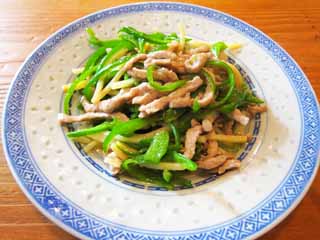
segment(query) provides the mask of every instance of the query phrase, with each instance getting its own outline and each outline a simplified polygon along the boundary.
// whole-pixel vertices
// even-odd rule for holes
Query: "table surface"
[[[299,1],[289,0],[270,0],[266,1],[240,0],[193,0],[188,2],[202,5],[226,12],[247,22],[265,32],[291,54],[307,75],[316,93],[320,97],[320,1],[310,0]],[[59,28],[72,21],[87,14],[115,5],[115,1],[106,0],[102,1],[66,0],[18,0],[14,1],[8,0],[0,0],[0,111],[2,112],[5,97],[10,83],[14,75],[28,54],[40,43]],[[61,239],[66,240],[75,238],[54,225],[35,208],[23,194],[14,180],[7,166],[3,151],[1,147],[0,158],[0,235],[2,240],[21,239],[40,239],[44,240]],[[266,240],[277,239],[320,239],[320,174],[318,174],[305,198],[287,219],[261,238]],[[118,5],[134,1],[117,0]]]

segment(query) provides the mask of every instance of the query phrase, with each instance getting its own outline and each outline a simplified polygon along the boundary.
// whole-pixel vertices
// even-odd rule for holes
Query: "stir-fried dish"
[[[176,186],[192,186],[187,177],[189,172],[205,171],[211,173],[223,174],[228,170],[240,168],[241,162],[235,158],[237,153],[251,138],[247,127],[256,114],[267,111],[263,101],[254,95],[236,67],[228,61],[228,52],[238,47],[237,45],[228,46],[223,42],[210,43],[199,41],[186,37],[182,27],[179,35],[173,33],[168,35],[160,32],[148,33],[141,32],[131,27],[123,27],[118,32],[118,39],[99,40],[91,28],[87,29],[89,44],[95,49],[82,67],[74,69],[75,78],[70,84],[62,86],[65,93],[63,111],[59,116],[59,122],[77,130],[66,133],[69,138],[81,144],[86,152],[97,151],[103,154],[106,166],[112,175],[123,174],[140,181],[172,189]]]

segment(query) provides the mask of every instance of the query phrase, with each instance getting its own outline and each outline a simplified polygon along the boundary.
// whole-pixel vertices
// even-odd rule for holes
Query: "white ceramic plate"
[[[263,33],[238,19],[214,10],[194,5],[163,3],[143,3],[122,6],[104,10],[78,20],[55,33],[37,48],[26,60],[13,81],[8,95],[3,118],[3,142],[9,165],[17,181],[30,200],[49,218],[64,229],[81,238],[89,239],[230,239],[255,238],[268,230],[281,221],[301,200],[311,183],[319,164],[318,159],[320,136],[318,103],[310,84],[301,69],[285,51]],[[72,79],[71,68],[79,66],[92,51],[86,40],[85,27],[91,26],[101,38],[114,37],[121,26],[129,25],[148,32],[156,30],[164,32],[176,32],[179,21],[185,24],[188,35],[212,42],[220,40],[229,43],[239,42],[244,44],[242,51],[233,58],[259,96],[265,99],[269,109],[267,113],[257,117],[252,128],[254,139],[238,157],[243,160],[243,167],[238,171],[231,172],[219,178],[214,177],[197,180],[192,189],[178,189],[174,191],[164,191],[160,188],[152,188],[108,176],[101,162],[93,160],[66,139],[64,130],[57,123],[57,115],[61,110],[62,91],[61,86]]]

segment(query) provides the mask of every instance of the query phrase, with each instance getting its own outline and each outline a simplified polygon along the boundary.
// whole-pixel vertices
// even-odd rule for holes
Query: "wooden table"
[[[0,0],[0,111],[2,112],[5,96],[11,81],[18,68],[32,50],[52,33],[66,24],[78,18],[101,9],[134,1],[120,0],[116,1],[104,0],[89,1],[79,0],[46,0]],[[312,0],[295,1],[291,0],[267,0],[263,1],[243,0],[195,0],[191,1],[185,1],[217,9],[233,15],[257,27],[269,35],[289,52],[301,66],[310,80],[315,91],[320,97],[320,1]],[[36,209],[27,199],[20,190],[9,171],[1,147],[0,160],[0,239],[4,240],[21,239],[45,240],[54,239],[59,240],[76,239],[57,227],[41,214]],[[320,175],[318,174],[311,188],[302,202],[292,214],[274,229],[260,239],[320,239]]]

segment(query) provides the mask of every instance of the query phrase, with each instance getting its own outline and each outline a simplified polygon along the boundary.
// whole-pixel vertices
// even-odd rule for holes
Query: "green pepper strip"
[[[123,32],[133,36],[137,39],[141,38],[148,42],[158,44],[166,44],[172,41],[172,39],[164,39],[169,36],[167,36],[159,33],[147,34],[143,32],[138,31],[132,27],[124,27],[118,32]]]
[[[104,67],[97,72],[95,74],[90,80],[83,90],[83,93],[85,97],[89,100],[91,99],[93,92],[91,87],[95,85],[99,79],[101,79],[105,78],[111,73],[114,68],[128,61],[131,57],[129,56],[120,59]]]
[[[230,98],[235,87],[235,81],[233,72],[231,68],[225,63],[221,61],[209,61],[207,64],[207,66],[211,66],[223,68],[227,71],[228,77],[227,82],[229,86],[228,92],[227,93],[221,100],[210,105],[209,106],[210,109],[216,108],[221,106],[228,101],[229,97]]]
[[[140,53],[145,53],[145,47],[144,49],[145,41],[146,40],[139,38],[138,41],[138,48]]]
[[[181,109],[177,109],[169,108],[169,109],[163,112],[162,117],[162,118],[165,123],[169,123],[176,120],[177,119],[183,114],[186,112],[186,109],[180,108]]]
[[[150,146],[149,147],[147,151],[144,155],[143,159],[143,163],[151,163],[156,164],[154,163],[159,163],[161,159],[166,153],[168,148],[169,142],[169,133],[166,131],[161,131],[154,136]]]
[[[132,177],[138,180],[150,183],[159,186],[164,187],[170,190],[172,190],[174,186],[174,185],[171,184],[164,181],[158,173],[160,171],[152,171],[149,169],[145,169],[138,166],[138,164],[137,160],[131,159],[127,159],[122,163],[121,168],[125,171]]]
[[[156,66],[152,65],[147,68],[147,79],[149,83],[150,86],[155,89],[162,92],[174,91],[176,89],[182,86],[186,83],[186,80],[180,80],[170,83],[169,83],[162,85],[154,80],[153,76],[153,72],[155,67]]]
[[[106,47],[101,47],[97,49],[88,59],[85,66],[84,71],[88,69],[92,66],[96,64],[97,60],[101,57],[106,54]]]
[[[136,118],[137,119],[132,119],[125,122],[118,120],[114,120],[116,121],[111,131],[106,137],[104,140],[103,145],[103,150],[106,152],[108,149],[110,143],[116,135],[130,135],[134,133],[137,130],[144,128],[149,125],[150,125],[151,121],[146,119],[142,119]]]
[[[64,104],[63,102],[64,108],[64,112],[65,114],[69,114],[69,107],[70,101],[72,97],[78,83],[84,80],[95,71],[96,68],[94,67],[92,67],[90,68],[84,72],[72,82],[68,90],[65,95],[64,100]]]
[[[192,111],[195,113],[199,111],[201,107],[197,97],[194,99],[194,101],[192,107]]]
[[[164,171],[163,169],[163,174],[162,175],[164,180],[169,183],[171,180],[173,175],[172,174],[169,170],[165,169]]]
[[[245,100],[250,103],[261,104],[265,102],[259,98],[255,96],[251,93],[247,95],[246,94]]]
[[[117,146],[120,150],[126,154],[131,157],[137,156],[142,154],[147,150],[146,148],[142,148],[138,150],[139,149],[135,149],[138,151],[134,152],[131,152],[124,148],[120,146]],[[131,145],[130,147],[132,147]]]
[[[238,105],[238,103],[231,102],[231,103],[226,104],[222,106],[219,108],[218,109],[219,112],[226,114],[233,112],[237,107]]]
[[[210,87],[212,91],[214,96],[215,96],[216,88],[215,80],[212,77],[210,73],[208,73],[208,71],[204,69],[202,69],[201,73],[202,71],[202,73],[205,77],[207,81],[207,83]]]
[[[78,137],[90,135],[105,131],[112,128],[115,123],[115,121],[110,121],[112,122],[104,122],[96,126],[90,128],[82,129],[80,130],[67,133],[67,135],[69,138],[73,138]]]
[[[100,71],[105,65],[106,60],[109,58],[109,54],[106,54],[100,61],[97,66],[97,71]]]
[[[217,42],[213,44],[212,47],[212,51],[217,58],[219,58],[220,53],[227,48],[227,45],[223,42]]]
[[[129,41],[132,45],[133,44],[135,48],[139,49],[139,46],[138,39],[137,39],[133,36],[126,33],[122,33],[118,34],[118,37],[123,40]]]
[[[119,58],[122,56],[117,56],[121,51],[123,56],[124,52],[125,54],[124,49],[126,49],[126,51],[129,51],[133,49],[133,45],[127,41],[123,40],[124,41],[118,44],[120,45],[115,46],[101,61],[98,66],[97,71],[98,71],[106,65],[110,64],[111,62],[111,60],[118,60],[113,58]]]
[[[87,28],[86,30],[88,35],[88,40],[91,45],[97,47],[112,48],[118,45],[120,45],[118,44],[124,41],[120,39],[115,39],[107,40],[103,41],[97,38],[94,32],[91,28]]]
[[[179,132],[178,133],[177,129],[173,123],[170,123],[169,125],[174,136],[175,143],[173,147],[174,150],[179,151],[181,147],[181,140]]]
[[[167,152],[169,144],[169,135],[168,131],[163,131],[159,132],[153,137],[150,145],[145,153],[141,155],[135,157],[134,160],[139,164],[145,163],[156,164],[160,162],[160,161]]]
[[[69,114],[69,104],[76,87],[78,83],[84,80],[95,71],[96,71],[96,67],[94,67],[94,66],[99,58],[106,53],[105,50],[107,48],[103,47],[101,47],[95,51],[88,59],[85,66],[84,70],[79,77],[76,78],[71,84],[65,96],[64,101],[64,112],[65,114]]]
[[[175,162],[180,163],[184,166],[186,170],[192,171],[196,171],[197,169],[197,164],[193,161],[190,159],[186,157],[182,154],[175,151],[172,152],[173,159]]]

